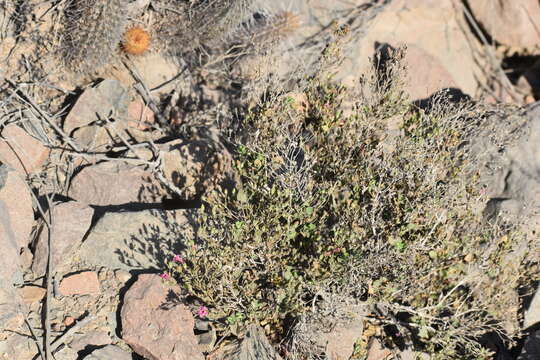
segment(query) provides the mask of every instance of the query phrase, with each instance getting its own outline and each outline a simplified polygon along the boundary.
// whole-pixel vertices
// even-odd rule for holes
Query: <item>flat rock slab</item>
[[[163,195],[157,190],[159,186],[151,172],[147,171],[140,167],[120,162],[105,162],[83,168],[72,180],[68,193],[70,197],[84,203],[94,205],[102,206],[117,205],[141,202],[157,202],[156,195]]]
[[[17,290],[22,300],[25,304],[31,304],[36,303],[40,301],[44,298],[47,291],[45,288],[37,286],[32,285],[28,285],[17,289]]]
[[[121,310],[122,330],[122,339],[127,342],[136,353],[150,360],[203,360],[204,356],[199,349],[197,339],[194,333],[194,318],[189,308],[182,304],[171,302],[170,293],[180,293],[179,286],[168,286],[159,276],[151,274],[145,274],[140,276],[127,292],[124,298],[124,303]]]
[[[87,333],[77,337],[69,343],[69,347],[78,352],[84,349],[89,346],[94,346],[94,347],[107,345],[111,344],[112,340],[110,336],[106,332],[102,331],[94,331]],[[111,357],[112,360],[117,358]]]
[[[90,266],[106,267],[110,269],[120,269],[128,271],[139,269],[162,269],[165,258],[176,251],[178,246],[181,246],[185,231],[192,231],[187,216],[188,212],[181,210],[172,211],[156,210],[143,210],[145,211],[109,213],[104,214],[97,222],[82,245],[78,256],[81,260]]]
[[[55,268],[56,269],[67,263],[71,256],[73,251],[81,244],[84,236],[89,229],[94,211],[90,206],[74,201],[55,204],[53,212],[52,260]],[[32,267],[32,270],[36,276],[40,276],[44,274],[47,266],[48,250],[48,243],[49,231],[43,223],[36,245]]]
[[[2,244],[6,241],[18,249],[28,246],[30,239],[30,235],[34,221],[34,215],[30,190],[23,177],[18,173],[7,166],[0,164],[0,250],[2,254],[7,255],[6,251],[2,250]],[[8,270],[13,271],[14,269]]]
[[[87,271],[67,276],[63,278],[59,286],[59,291],[63,296],[80,295],[93,295],[100,293],[100,285],[97,273],[90,271]]]
[[[104,347],[96,350],[95,350],[90,354],[83,358],[86,360],[132,360],[133,358],[131,353],[124,350],[117,346],[113,345],[108,345]]]
[[[30,135],[20,127],[14,124],[12,124],[3,128],[0,133],[0,161],[5,163],[16,170],[22,175],[25,176],[39,170],[48,157],[50,150],[39,141]]]

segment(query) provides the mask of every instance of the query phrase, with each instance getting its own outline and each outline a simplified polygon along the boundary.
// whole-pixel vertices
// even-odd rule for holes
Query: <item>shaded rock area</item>
[[[182,229],[189,232],[190,224],[185,212],[181,210],[172,211],[154,210],[142,210],[144,211],[108,213],[98,220],[93,229],[81,247],[78,256],[82,261],[92,266],[104,266],[111,269],[121,269],[129,271],[136,269],[159,269],[165,257],[171,246],[182,247],[182,239],[179,238],[177,244],[171,244],[164,240],[170,238],[166,234],[173,233],[173,229]]]
[[[126,294],[121,312],[122,326],[122,338],[139,354],[150,360],[174,360],[205,359],[199,349],[197,339],[193,333],[194,319],[189,309],[176,301],[175,294],[180,294],[180,288],[176,286],[170,286],[164,283],[162,279],[156,275],[140,275],[136,282],[132,285]]]
[[[538,211],[540,204],[540,179],[538,175],[540,171],[540,147],[540,103],[534,103],[527,107],[525,116],[503,119],[493,116],[491,120],[487,122],[484,130],[477,138],[479,142],[472,147],[484,165],[481,169],[488,192],[489,201],[484,211],[486,217],[492,219],[499,217],[506,221],[520,222],[522,218],[527,220],[525,225],[532,234],[537,234],[540,229],[540,220]]]
[[[540,290],[537,290],[532,296],[524,315],[523,326],[525,328],[529,328],[534,325],[540,323]]]

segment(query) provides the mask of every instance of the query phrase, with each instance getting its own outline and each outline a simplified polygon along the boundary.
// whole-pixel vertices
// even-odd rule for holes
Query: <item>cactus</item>
[[[193,16],[190,22],[190,26],[193,31],[200,31],[199,38],[206,43],[221,39],[225,35],[229,33],[242,23],[248,14],[253,0],[211,0],[209,1],[204,1],[197,5],[193,9]]]
[[[13,3],[14,7],[13,18],[12,18],[14,25],[14,34],[19,35],[25,31],[29,16],[32,12],[32,7],[29,1],[25,0],[18,0]]]
[[[63,34],[63,49],[62,53],[66,66],[71,70],[86,74],[91,73],[110,62],[117,50],[127,23],[127,8],[125,0],[71,0],[66,9],[66,22]]]
[[[283,11],[276,14],[267,14],[249,23],[239,31],[239,33],[233,35],[245,46],[253,49],[257,52],[272,50],[276,45],[290,36],[300,28],[300,19],[298,15],[289,11]]]
[[[193,1],[189,4],[176,0],[156,0],[154,4],[161,16],[161,23],[157,31],[159,37],[165,41],[170,52],[174,54],[184,53],[201,46],[211,44],[222,39],[244,21],[250,11],[250,7],[253,0],[203,0]]]

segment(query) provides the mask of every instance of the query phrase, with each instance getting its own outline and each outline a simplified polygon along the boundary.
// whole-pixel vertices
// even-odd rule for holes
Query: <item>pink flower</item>
[[[171,277],[170,276],[168,273],[163,273],[159,275],[162,279],[167,280]]]
[[[197,311],[197,316],[202,319],[204,319],[208,314],[208,308],[204,306],[200,306],[198,310]]]
[[[184,263],[184,259],[179,255],[176,255],[173,257],[173,261],[179,263]]]

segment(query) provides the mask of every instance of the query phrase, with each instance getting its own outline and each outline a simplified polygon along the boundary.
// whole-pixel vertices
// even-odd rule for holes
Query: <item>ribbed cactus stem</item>
[[[127,23],[127,8],[125,0],[71,0],[66,11],[66,24],[63,36],[63,54],[66,66],[75,72],[90,73],[109,63],[117,50]]]

